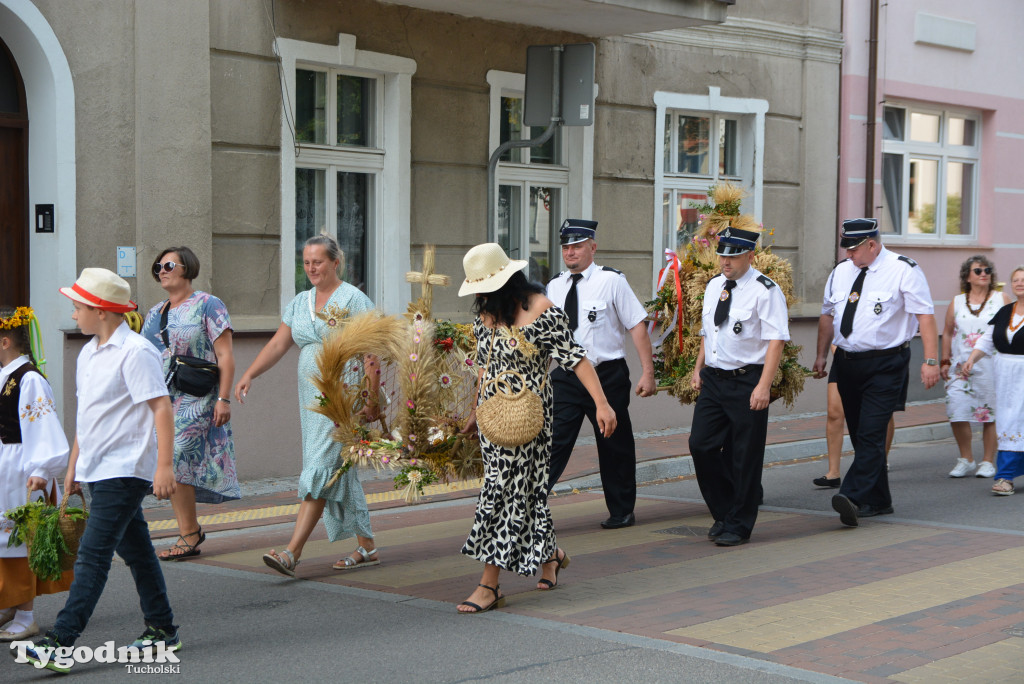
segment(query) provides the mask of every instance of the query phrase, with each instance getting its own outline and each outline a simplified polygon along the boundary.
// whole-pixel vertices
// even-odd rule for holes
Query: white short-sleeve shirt
[[[168,395],[163,375],[160,354],[153,345],[122,323],[103,346],[99,346],[94,336],[79,353],[76,373],[78,405],[76,430],[79,452],[76,468],[76,481],[90,482],[121,477],[133,477],[152,481],[157,467],[157,445],[153,412],[147,403],[150,399]]]
[[[868,267],[853,320],[853,328],[849,338],[842,335],[840,329],[844,312],[850,301],[851,289],[861,270],[849,259],[840,262],[832,272],[826,284],[821,314],[833,315],[834,320],[834,333],[832,344],[851,352],[888,349],[899,346],[908,341],[916,334],[918,327],[917,314],[933,314],[934,309],[930,291],[922,269],[913,261],[884,248]]]
[[[575,340],[587,350],[587,357],[595,367],[603,362],[621,359],[625,356],[625,332],[631,329],[646,318],[646,311],[630,287],[624,275],[619,271],[593,263],[581,273],[583,277],[577,284],[578,316],[578,326],[574,332]],[[566,297],[572,284],[571,271],[563,271],[547,284],[547,295],[555,305],[564,308]]]
[[[749,267],[746,273],[736,280],[736,285],[731,293],[732,301],[727,319],[719,326],[714,325],[714,316],[727,279],[720,274],[711,279],[706,288],[702,311],[702,335],[704,339],[706,365],[724,370],[731,370],[754,364],[764,364],[768,348],[767,341],[776,340],[789,341],[788,312],[785,296],[775,282],[753,267]]]

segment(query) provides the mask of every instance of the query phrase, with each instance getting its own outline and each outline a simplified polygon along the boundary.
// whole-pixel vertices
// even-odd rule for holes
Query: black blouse
[[[996,350],[1001,353],[1019,355],[1024,355],[1024,333],[1015,335],[1011,341],[1009,334],[1009,328],[1015,303],[1010,303],[999,309],[989,322],[993,327],[993,342]]]

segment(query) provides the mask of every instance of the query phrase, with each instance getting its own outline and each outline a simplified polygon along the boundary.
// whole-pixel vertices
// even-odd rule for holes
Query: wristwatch
[[[930,366],[937,366],[938,364],[938,360],[934,358],[928,358],[924,360],[924,364]]]

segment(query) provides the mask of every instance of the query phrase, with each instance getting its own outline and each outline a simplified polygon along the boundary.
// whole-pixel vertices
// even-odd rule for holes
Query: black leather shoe
[[[748,542],[750,538],[745,538],[730,532],[723,532],[714,540],[716,545],[721,546],[736,546],[744,544]]]
[[[711,541],[713,541],[723,533],[724,529],[724,523],[720,521],[715,521],[709,530],[707,534],[707,538]]]
[[[605,529],[616,529],[630,527],[635,524],[635,516],[632,512],[622,517],[617,517],[613,516],[602,522],[601,527]]]
[[[844,495],[838,494],[833,496],[831,504],[834,510],[839,513],[841,522],[844,525],[852,527],[858,526],[858,507],[848,498]]]
[[[813,483],[814,485],[820,487],[839,488],[841,484],[841,478],[829,478],[826,476],[814,478]]]
[[[857,512],[858,517],[871,517],[879,515],[892,514],[895,512],[892,506],[882,507],[873,507],[865,504],[858,507]]]

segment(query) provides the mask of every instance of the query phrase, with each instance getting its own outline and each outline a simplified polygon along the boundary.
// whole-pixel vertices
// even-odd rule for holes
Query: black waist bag
[[[167,388],[195,396],[205,396],[211,393],[219,384],[219,368],[216,364],[197,357],[185,355],[172,355],[165,381]],[[170,305],[169,299],[161,313],[161,333],[164,344],[169,349],[169,339],[166,331],[168,322],[168,313]]]

